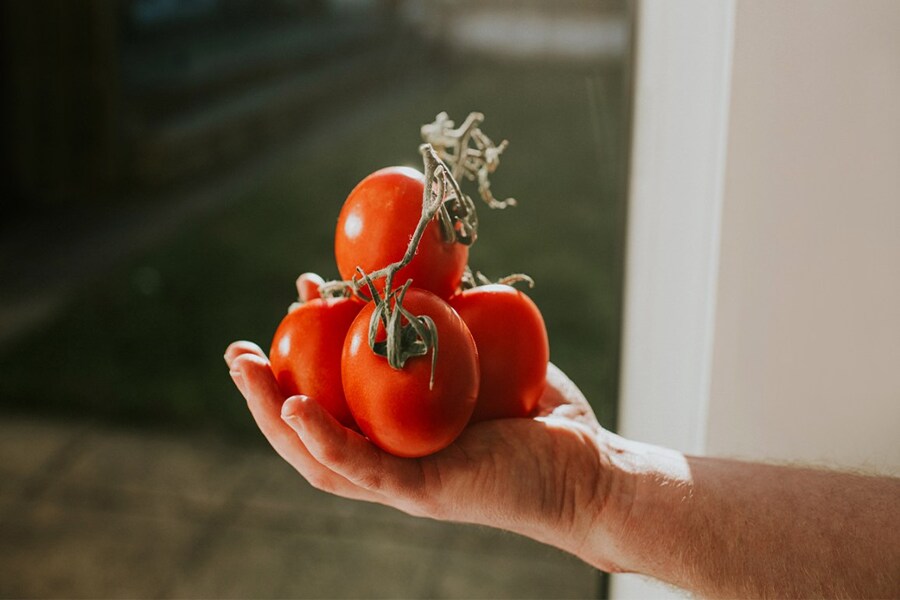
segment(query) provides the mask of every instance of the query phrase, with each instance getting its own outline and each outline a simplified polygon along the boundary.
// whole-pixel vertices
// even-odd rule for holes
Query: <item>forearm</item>
[[[900,562],[900,480],[832,472],[813,469],[765,465],[726,460],[686,457],[676,452],[611,437],[609,444],[618,475],[606,508],[607,540],[597,545],[598,563],[614,563],[615,569],[643,573],[706,596],[776,596],[780,597],[841,596],[896,597],[900,592],[897,566]]]

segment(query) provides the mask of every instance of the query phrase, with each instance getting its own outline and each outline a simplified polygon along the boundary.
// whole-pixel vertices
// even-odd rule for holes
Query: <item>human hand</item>
[[[897,490],[897,479],[718,459],[687,457],[676,451],[623,439],[602,429],[579,389],[556,366],[548,364],[547,385],[534,418],[486,421],[470,425],[453,444],[438,453],[418,459],[399,458],[384,452],[359,434],[338,424],[315,400],[300,395],[284,399],[262,350],[248,342],[236,342],[227,348],[225,360],[259,427],[276,451],[316,488],[349,498],[381,503],[418,516],[479,524],[509,530],[561,548],[606,571],[635,571],[708,596],[854,596],[888,597],[896,590],[896,579],[885,576],[897,562]]]
[[[614,480],[606,441],[611,434],[602,429],[582,393],[555,365],[548,364],[546,388],[533,418],[486,421],[470,425],[451,446],[435,454],[418,459],[398,458],[381,450],[357,432],[343,427],[312,398],[297,396],[285,399],[269,367],[269,361],[259,347],[249,342],[234,342],[224,354],[232,376],[259,427],[274,449],[316,488],[341,496],[384,504],[417,516],[480,524],[510,530],[569,551],[599,567],[614,571],[596,547],[605,525],[601,519]]]

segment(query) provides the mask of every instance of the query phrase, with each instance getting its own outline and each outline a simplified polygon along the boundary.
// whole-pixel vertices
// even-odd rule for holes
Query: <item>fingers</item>
[[[235,356],[230,365],[232,375],[237,386],[247,400],[249,409],[261,431],[279,455],[289,463],[314,486],[320,489],[346,497],[371,501],[377,500],[372,493],[353,484],[340,475],[323,466],[311,455],[299,437],[281,418],[281,408],[283,401],[283,396],[264,356],[250,349]]]
[[[243,354],[253,354],[260,357],[265,358],[264,352],[254,343],[247,341],[237,341],[229,345],[225,352],[224,357],[226,363],[230,370],[232,368],[232,364],[237,357]]]
[[[307,272],[300,275],[296,281],[296,286],[300,302],[306,302],[321,297],[319,287],[324,284],[324,279],[316,273]]]
[[[389,504],[413,514],[434,516],[438,508],[432,505],[422,464],[414,459],[402,459],[386,453],[355,432],[343,427],[315,401],[298,395],[287,400],[282,409],[282,417],[300,437],[310,453],[318,462],[357,486],[381,497]]]
[[[547,374],[547,384],[536,408],[535,415],[538,420],[545,420],[555,418],[560,418],[569,421],[576,421],[589,426],[597,425],[596,417],[589,403],[581,391],[566,374],[552,363],[548,363]]]
[[[247,400],[249,409],[261,431],[276,451],[315,487],[341,496],[387,504],[416,515],[435,516],[440,509],[429,496],[424,467],[420,461],[395,457],[380,450],[362,436],[342,426],[314,400],[301,396],[292,397],[285,401],[262,350],[252,342],[240,341],[230,345],[225,353],[225,359],[236,385]]]
[[[539,399],[534,411],[534,416],[545,416],[550,414],[559,407],[571,403],[564,391],[568,385],[574,386],[565,374],[557,367],[552,362],[547,364],[546,384],[543,393]]]
[[[584,400],[584,396],[574,383],[561,369],[551,362],[548,362],[547,369],[547,373],[546,377],[548,385],[555,388],[561,392],[563,396],[571,400]]]

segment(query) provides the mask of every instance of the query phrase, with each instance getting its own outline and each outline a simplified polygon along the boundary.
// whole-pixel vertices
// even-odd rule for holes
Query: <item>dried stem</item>
[[[500,284],[510,286],[514,286],[518,283],[526,283],[529,288],[533,288],[535,284],[533,278],[524,273],[515,273],[502,277],[496,281],[491,280],[479,271],[472,271],[467,265],[461,284],[462,289],[467,290],[482,286],[494,284]]]
[[[505,139],[498,146],[478,128],[484,119],[484,115],[473,111],[458,128],[454,127],[454,121],[450,120],[446,112],[440,112],[433,123],[425,125],[421,128],[421,134],[424,141],[433,145],[437,153],[451,168],[453,177],[459,180],[462,176],[471,181],[477,181],[480,197],[492,208],[503,208],[516,205],[515,199],[511,198],[501,201],[497,200],[493,195],[489,178],[499,165],[500,156],[509,144]]]
[[[445,237],[451,242],[474,242],[477,224],[474,218],[474,205],[461,191],[453,176],[430,144],[424,144],[419,147],[424,163],[426,184],[423,194],[421,217],[412,235],[405,254],[400,260],[367,275],[359,269],[360,277],[332,286],[345,289],[349,286],[358,291],[363,284],[367,287],[376,305],[369,324],[368,343],[373,352],[386,358],[392,368],[401,369],[410,357],[423,356],[432,351],[432,359],[429,389],[433,388],[438,349],[438,331],[432,319],[426,315],[415,316],[403,307],[403,300],[412,280],[408,280],[399,290],[392,291],[394,275],[412,261],[425,230],[434,217],[440,213]],[[465,201],[472,207],[471,218],[454,222],[453,215],[466,207]],[[384,297],[380,296],[373,282],[377,278],[385,278]],[[385,328],[386,339],[380,342],[376,340],[379,323]]]
[[[430,144],[422,144],[419,149],[423,157],[426,183],[423,196],[421,217],[412,235],[405,254],[399,261],[368,274],[369,279],[386,278],[386,289],[390,289],[390,284],[394,274],[411,262],[415,255],[424,232],[431,220],[440,212],[447,210],[446,205],[454,206],[456,202],[461,202],[464,197],[471,202],[462,192],[445,164],[438,156]],[[445,238],[450,237],[447,242],[473,243],[476,237],[477,221],[464,223],[459,226],[454,225],[450,216],[445,218],[442,213],[441,221],[445,229]],[[362,282],[354,282],[354,288],[358,289]],[[453,233],[447,234],[447,228]]]
[[[485,118],[481,113],[472,112],[458,129],[445,113],[440,113],[433,124],[423,126],[421,131],[425,143],[418,147],[423,158],[425,181],[420,219],[412,235],[405,253],[400,260],[368,274],[359,269],[359,275],[347,281],[328,282],[319,287],[321,296],[363,294],[360,288],[367,287],[375,306],[368,328],[368,343],[373,352],[386,358],[393,369],[401,369],[409,358],[433,352],[429,387],[433,387],[438,348],[438,333],[435,323],[428,315],[416,316],[403,307],[403,300],[412,280],[407,280],[399,290],[392,290],[394,275],[412,261],[427,226],[437,216],[445,242],[471,245],[476,240],[478,223],[475,207],[470,197],[463,193],[458,182],[461,176],[473,181],[477,180],[480,196],[491,208],[503,208],[515,204],[515,199],[497,201],[491,194],[489,176],[498,167],[500,154],[507,148],[507,141],[496,146],[478,127]],[[382,298],[372,280],[381,278],[386,279]],[[379,324],[385,328],[386,340],[376,341]],[[525,279],[534,284],[527,276],[516,276],[516,281]],[[473,278],[472,272],[467,269],[467,276]],[[479,272],[478,277],[487,281]]]

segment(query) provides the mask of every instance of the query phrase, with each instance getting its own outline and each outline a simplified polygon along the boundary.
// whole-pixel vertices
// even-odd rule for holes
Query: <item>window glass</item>
[[[355,184],[372,171],[395,164],[422,169],[420,128],[444,111],[458,124],[473,110],[485,114],[482,131],[496,142],[510,141],[490,182],[497,198],[515,197],[517,206],[495,211],[479,203],[479,238],[471,248],[470,265],[490,279],[526,272],[536,283],[528,292],[544,315],[553,360],[582,388],[604,425],[614,429],[618,374],[628,129],[631,5],[622,1],[328,0],[127,0],[105,3],[74,0],[54,3],[8,3],[3,7],[5,155],[0,248],[0,408],[5,416],[0,473],[11,483],[0,497],[0,509],[21,523],[12,535],[20,560],[0,562],[0,576],[12,595],[95,595],[387,597],[594,596],[600,593],[598,574],[572,557],[512,535],[415,519],[394,511],[334,498],[310,488],[265,445],[222,363],[222,352],[233,339],[251,339],[267,350],[276,326],[295,297],[294,279],[307,270],[335,279],[334,228],[342,203]]]

